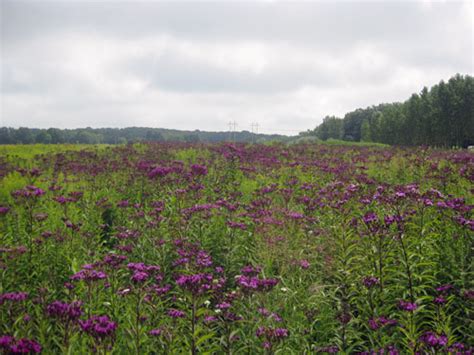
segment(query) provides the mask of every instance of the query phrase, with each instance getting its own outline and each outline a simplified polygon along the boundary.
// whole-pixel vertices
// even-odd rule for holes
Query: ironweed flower
[[[6,215],[10,210],[10,208],[9,207],[1,206],[0,207],[0,216]]]
[[[108,278],[107,277],[106,273],[92,269],[88,268],[84,268],[75,274],[70,277],[71,280],[76,281],[80,280],[89,281],[96,281],[100,280]],[[83,266],[84,267],[87,265]]]
[[[371,330],[376,330],[382,327],[387,326],[392,326],[397,324],[397,321],[392,319],[389,319],[383,316],[380,316],[382,317],[368,319],[370,320],[368,322],[369,328],[373,329]]]
[[[448,340],[447,336],[443,334],[439,335],[431,331],[427,331],[418,339],[427,346],[433,348],[437,348],[446,346],[448,342]]]
[[[8,293],[0,294],[0,305],[1,305],[6,301],[14,302],[18,302],[25,301],[28,297],[28,293],[26,292],[10,292]]]
[[[152,336],[160,336],[162,333],[162,329],[158,328],[154,329],[153,329],[148,332],[149,335]]]
[[[371,276],[366,276],[368,277],[364,277],[362,281],[365,287],[369,289],[377,285],[379,285],[380,281],[377,277]]]
[[[81,320],[79,322],[81,329],[86,333],[97,339],[102,339],[113,336],[117,328],[117,323],[113,321],[106,315],[102,316],[93,316],[86,320],[85,321]]]
[[[55,301],[47,306],[47,314],[51,317],[58,318],[64,320],[75,320],[79,318],[82,314],[82,301],[73,301],[72,303],[68,303],[59,301]]]
[[[416,303],[408,302],[409,301],[400,300],[398,304],[399,309],[410,312],[414,312],[418,307]]]
[[[193,164],[192,166],[191,164],[191,174],[194,176],[204,176],[208,174],[208,170],[206,166],[197,164]]]
[[[185,313],[179,310],[174,309],[170,309],[167,313],[171,318],[183,318],[185,317]]]
[[[149,274],[145,272],[139,271],[135,271],[131,278],[131,280],[135,283],[142,283],[146,281],[149,277]]]
[[[34,340],[25,338],[16,339],[12,336],[6,335],[2,335],[4,336],[0,336],[0,350],[2,350],[7,354],[24,354],[39,353],[43,350],[40,344]]]

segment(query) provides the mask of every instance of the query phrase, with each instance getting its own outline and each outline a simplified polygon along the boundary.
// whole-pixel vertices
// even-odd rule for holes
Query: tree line
[[[285,136],[277,135],[255,134],[247,131],[235,132],[212,132],[196,130],[194,131],[186,131],[156,128],[131,127],[127,128],[100,128],[60,129],[56,128],[42,129],[22,127],[16,129],[3,126],[0,130],[0,144],[59,144],[63,143],[74,144],[119,144],[139,142],[143,141],[162,142],[170,141],[193,142],[220,142],[224,141],[247,142],[259,142],[273,140],[278,140],[283,141],[289,138]]]
[[[414,92],[408,100],[401,103],[380,104],[346,113],[343,118],[332,116],[325,117],[322,123],[314,129],[300,134],[316,136],[322,140],[326,140],[330,138],[351,141],[361,141],[410,146],[417,145],[425,145],[441,147],[466,147],[474,144],[474,77],[467,75],[456,74],[446,82],[442,81],[430,88],[424,87],[419,94]]]

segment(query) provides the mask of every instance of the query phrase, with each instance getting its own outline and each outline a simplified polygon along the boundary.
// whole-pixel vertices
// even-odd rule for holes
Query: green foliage
[[[419,94],[413,94],[409,99],[402,103],[382,104],[352,111],[346,114],[343,119],[332,117],[326,117],[323,121],[311,134],[315,135],[323,140],[330,138],[343,139],[347,141],[370,141],[388,144],[409,146],[424,145],[440,147],[466,147],[474,144],[474,77],[467,75],[461,75],[457,74],[446,82],[442,81],[429,90],[425,87]]]
[[[472,291],[474,286],[472,215],[473,153],[422,148],[396,148],[369,142],[353,143],[329,138],[322,144],[215,145],[138,143],[112,147],[99,145],[30,145],[1,147],[0,222],[0,334],[37,340],[45,353],[142,353],[277,354],[387,352],[396,349],[400,353],[457,353],[451,347],[460,342],[468,349],[474,344]],[[89,335],[76,320],[63,319],[48,308],[54,301],[82,303],[81,322],[95,315],[106,315],[118,325],[112,336]],[[107,276],[74,280],[81,271],[102,272]],[[26,299],[12,302],[6,294],[28,292]],[[446,344],[430,345],[426,334],[445,339]]]

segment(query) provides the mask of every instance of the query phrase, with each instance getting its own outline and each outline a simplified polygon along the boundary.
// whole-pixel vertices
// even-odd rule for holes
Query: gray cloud
[[[316,126],[326,114],[342,114],[346,111],[372,104],[402,100],[425,85],[431,85],[456,73],[473,74],[473,23],[471,2],[383,1],[343,2],[178,2],[68,1],[1,1],[1,43],[2,47],[1,78],[1,125],[40,127],[121,126],[140,125],[172,128],[225,130],[228,119],[238,120],[240,129],[250,129],[250,122],[259,121],[264,132],[302,130]]]

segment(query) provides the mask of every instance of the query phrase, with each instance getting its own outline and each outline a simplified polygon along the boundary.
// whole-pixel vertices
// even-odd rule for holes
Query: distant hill
[[[13,128],[3,127],[0,130],[0,144],[33,144],[37,143],[46,144],[72,143],[89,144],[116,144],[131,143],[143,141],[162,142],[221,142],[225,141],[246,142],[259,142],[276,141],[285,142],[289,141],[291,137],[280,135],[255,134],[248,131],[232,132],[215,132],[195,130],[189,131],[171,129],[138,127],[120,128],[96,128],[60,129],[55,128],[43,129],[21,127],[17,129]]]

